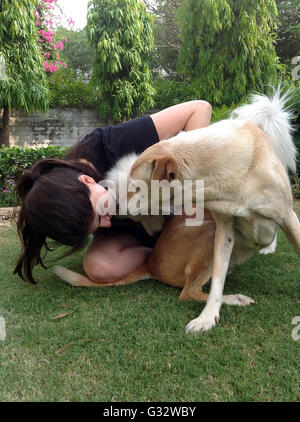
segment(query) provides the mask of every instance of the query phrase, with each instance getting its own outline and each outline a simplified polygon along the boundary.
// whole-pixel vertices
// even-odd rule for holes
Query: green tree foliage
[[[99,106],[99,111],[102,116],[111,116],[115,122],[131,117],[137,113],[142,113],[153,106],[153,99],[154,91],[151,80],[151,75],[149,67],[149,58],[154,47],[151,16],[146,11],[144,4],[139,0],[92,0],[89,4],[87,29],[90,42],[94,53],[93,78],[101,98]]]
[[[0,134],[0,144],[9,145],[9,121],[11,109],[23,109],[27,112],[32,112],[37,109],[44,110],[48,108],[49,91],[47,78],[44,69],[43,60],[39,46],[37,30],[35,26],[35,19],[34,12],[37,2],[36,0],[0,0],[0,56],[4,57],[5,67],[5,78],[0,79],[0,109],[3,108],[3,119],[2,128]]]
[[[90,79],[92,71],[92,66],[93,56],[87,37],[87,33],[85,29],[79,30],[68,29],[63,27],[59,27],[56,32],[58,38],[65,41],[63,50],[60,54],[61,59],[67,64],[68,68],[74,70],[74,74],[76,78],[86,80]]]
[[[154,38],[156,50],[152,66],[158,69],[163,70],[169,75],[173,76],[176,72],[176,65],[180,48],[180,44],[179,31],[177,23],[177,11],[183,0],[143,0],[148,9],[154,16]]]
[[[85,29],[79,30],[68,29],[61,26],[56,31],[56,36],[60,39],[64,41],[64,47],[60,55],[61,60],[66,63],[67,67],[63,67],[59,71],[49,75],[50,82],[51,102],[51,106],[58,107],[63,106],[80,107],[97,107],[97,92],[91,84],[92,65],[93,55],[87,37],[87,33]]]
[[[178,65],[178,71],[197,85],[200,96],[215,105],[236,103],[247,93],[251,91],[264,91],[267,85],[276,82],[279,63],[275,50],[274,43],[275,35],[271,33],[274,26],[274,19],[277,15],[276,0],[218,0],[184,0],[179,10],[179,22],[182,39]]]
[[[276,31],[278,36],[276,42],[276,51],[281,60],[289,64],[291,63],[291,59],[296,56],[300,54],[300,0],[276,0],[278,10],[279,14],[279,19],[278,28]]]
[[[66,69],[62,69],[51,76],[50,86],[51,98],[51,107],[75,107],[77,108],[92,107],[96,108],[99,101],[97,97],[97,92],[92,85],[90,81],[87,81],[82,77],[75,74],[75,70],[68,66]]]

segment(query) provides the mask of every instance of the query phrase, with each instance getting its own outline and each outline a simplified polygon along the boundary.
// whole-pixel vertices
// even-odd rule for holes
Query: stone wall
[[[16,146],[27,147],[37,145],[37,146],[58,145],[63,147],[73,145],[87,133],[97,127],[104,126],[104,122],[100,120],[95,109],[58,108],[54,108],[45,113],[38,112],[29,116],[21,112],[13,112],[10,121],[11,125],[10,138],[10,146]],[[0,109],[0,120],[2,120],[2,112]]]

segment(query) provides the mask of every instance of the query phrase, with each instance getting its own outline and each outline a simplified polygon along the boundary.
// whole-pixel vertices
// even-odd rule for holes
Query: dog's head
[[[164,155],[153,157],[147,157],[147,154],[144,159],[143,154],[135,161],[136,162],[132,165],[129,177],[129,183],[134,180],[141,180],[147,183],[150,188],[151,180],[155,180],[159,181],[166,180],[169,182],[177,178],[177,165],[175,159],[170,155]]]
[[[165,180],[170,183],[177,178],[177,165],[175,159],[169,154],[150,154],[145,151],[136,161],[132,166],[129,178],[128,193],[128,202],[134,196],[142,201],[145,200],[145,207],[151,203],[151,181],[156,181],[160,182]],[[146,192],[142,192],[144,187],[147,187]]]
[[[147,184],[152,182],[150,180],[167,180],[170,182],[177,178],[177,165],[175,159],[171,155],[167,154],[156,155],[150,154],[152,155],[142,153],[132,166],[129,179],[144,180]]]

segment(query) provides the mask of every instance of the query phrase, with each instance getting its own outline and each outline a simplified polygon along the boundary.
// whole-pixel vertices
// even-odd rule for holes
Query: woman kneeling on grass
[[[14,271],[25,281],[35,282],[32,273],[34,265],[40,264],[45,268],[41,251],[44,245],[48,252],[47,236],[60,244],[72,246],[74,251],[86,246],[90,234],[94,233],[101,227],[108,228],[105,231],[101,230],[101,236],[95,236],[86,251],[83,262],[84,269],[88,277],[95,282],[115,282],[135,270],[145,262],[154,247],[155,239],[149,236],[140,224],[127,219],[121,221],[121,225],[109,215],[100,216],[96,211],[96,203],[100,196],[109,194],[104,187],[99,188],[98,183],[119,158],[132,152],[141,153],[147,148],[160,140],[170,138],[182,130],[189,131],[209,125],[211,117],[211,105],[205,101],[196,100],[173,106],[154,114],[140,117],[118,125],[95,129],[70,149],[64,160],[49,159],[41,160],[21,176],[17,183],[17,192],[21,200],[21,208],[17,226],[22,245],[22,251],[19,257]]]

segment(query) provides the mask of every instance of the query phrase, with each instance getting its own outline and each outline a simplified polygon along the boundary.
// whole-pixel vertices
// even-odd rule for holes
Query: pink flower
[[[42,15],[41,17],[37,9],[34,13],[35,17],[35,22],[41,45],[41,49],[44,60],[43,62],[45,71],[52,73],[56,72],[63,66],[67,66],[60,62],[59,51],[64,49],[64,43],[60,40],[56,42],[55,40],[56,36],[56,31],[53,30],[54,23],[52,10],[54,9],[57,4],[57,0],[39,0],[40,6],[44,6]],[[73,20],[69,18],[69,24],[74,24]],[[65,37],[66,41],[67,43],[67,37]]]
[[[62,41],[58,41],[57,44],[57,49],[59,49],[63,50],[64,48],[64,43],[63,45]]]
[[[51,30],[53,27],[53,21],[50,17],[50,19],[46,20],[46,24],[50,26]]]
[[[72,18],[68,18],[68,24],[71,26],[75,24],[75,23]]]

